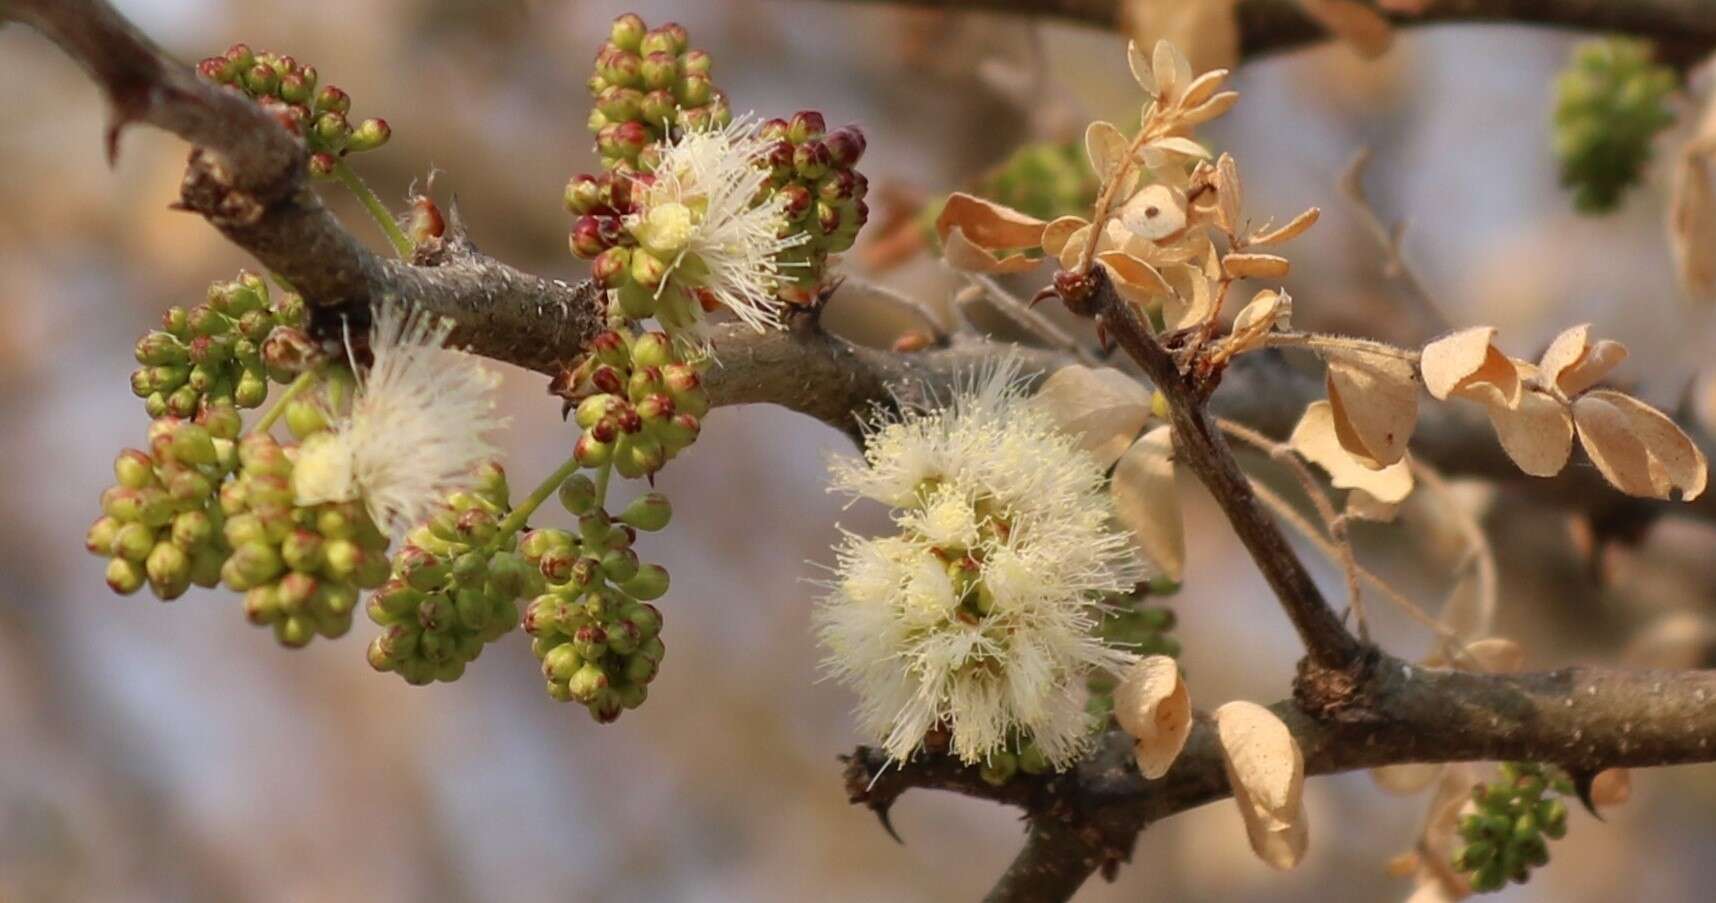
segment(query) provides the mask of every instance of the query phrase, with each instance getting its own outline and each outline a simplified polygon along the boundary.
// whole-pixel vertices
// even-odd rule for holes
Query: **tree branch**
[[[456,322],[455,340],[481,355],[550,374],[580,355],[600,324],[592,288],[531,275],[481,254],[463,234],[456,215],[449,215],[449,236],[440,246],[422,249],[413,263],[382,258],[365,249],[321,203],[309,184],[299,145],[286,131],[245,99],[195,78],[100,0],[0,0],[0,17],[15,17],[43,31],[88,71],[114,105],[114,125],[145,121],[205,147],[187,169],[184,202],[319,306],[336,307],[396,296]],[[721,365],[709,375],[710,394],[718,405],[773,402],[850,432],[856,414],[890,400],[890,386],[919,381],[943,388],[971,365],[1001,352],[1023,354],[1028,369],[1048,369],[1073,360],[1055,352],[963,341],[950,348],[903,354],[859,347],[828,335],[801,319],[790,332],[759,335],[735,325],[716,327],[714,342]],[[1646,502],[1619,497],[1591,468],[1573,468],[1551,481],[1527,478],[1507,459],[1485,418],[1456,404],[1427,407],[1414,434],[1413,451],[1448,474],[1492,478],[1566,508],[1681,512],[1716,521],[1716,493],[1707,493],[1691,504]],[[1322,382],[1270,353],[1249,355],[1230,366],[1211,404],[1211,412],[1275,437],[1287,435],[1305,405],[1322,396]]]
[[[1687,64],[1716,47],[1716,0],[1456,0],[1429,0],[1418,14],[1382,13],[1398,27],[1466,22],[1515,23],[1598,32],[1624,33],[1657,41],[1667,59]],[[1299,0],[1237,0],[1241,60],[1292,50],[1330,38],[1326,30],[1307,14]],[[858,2],[882,2],[948,11],[987,11],[1057,19],[1104,28],[1123,28],[1127,0],[854,0]],[[1360,0],[1375,8],[1375,0]]]
[[[1315,718],[1293,701],[1280,701],[1270,708],[1286,723],[1304,753],[1307,775],[1323,775],[1394,764],[1475,761],[1529,761],[1555,763],[1575,774],[1591,774],[1609,767],[1644,767],[1716,761],[1716,671],[1636,671],[1590,667],[1511,675],[1429,670],[1374,652],[1363,679],[1338,713]],[[882,751],[863,746],[847,758],[846,784],[852,799],[882,813],[909,789],[948,790],[1021,807],[1030,813],[1053,812],[1082,815],[1054,837],[1041,837],[1035,820],[1025,850],[1008,874],[1054,850],[1090,874],[1100,864],[1128,859],[1132,844],[1122,836],[1127,825],[1140,829],[1155,821],[1230,796],[1221,753],[1211,720],[1199,713],[1186,746],[1170,771],[1159,780],[1147,781],[1130,764],[1132,739],[1116,727],[1105,730],[1091,756],[1063,775],[1018,775],[999,788],[983,783],[976,767],[965,767],[947,755],[926,755],[903,765],[891,764]],[[1033,899],[1066,899],[1078,885]]]
[[[1271,522],[1251,504],[1243,478],[1169,354],[1112,302],[1109,324],[1170,401],[1185,460],[1209,486],[1288,609],[1313,656],[1296,682],[1296,700],[1274,706],[1303,747],[1309,773],[1321,774],[1394,763],[1510,759],[1556,762],[1574,771],[1710,760],[1716,731],[1716,672],[1633,672],[1587,669],[1507,676],[1425,671],[1358,644],[1341,626]],[[254,104],[195,78],[99,0],[0,0],[0,19],[15,18],[40,29],[89,72],[113,105],[110,150],[124,124],[145,121],[195,143],[180,200],[323,308],[342,308],[397,297],[455,320],[458,339],[480,354],[551,374],[580,355],[602,323],[594,289],[527,274],[478,253],[451,215],[449,235],[408,262],[384,259],[366,250],[323,206],[308,182],[301,145]],[[1200,719],[1178,763],[1161,781],[1145,782],[1130,764],[1130,738],[1111,728],[1073,772],[1051,776],[1020,776],[998,789],[947,756],[926,756],[884,773],[880,753],[862,748],[847,763],[851,796],[882,814],[907,788],[936,787],[1022,806],[1031,815],[1030,841],[993,893],[994,899],[1065,898],[1092,873],[1128,858],[1140,827],[1229,793],[1210,724]],[[946,387],[978,362],[1002,354],[1021,354],[1032,371],[1047,371],[1071,361],[1061,352],[968,341],[908,355],[859,347],[821,332],[813,316],[799,315],[788,331],[757,335],[733,324],[714,330],[719,361],[707,382],[717,404],[776,403],[850,431],[857,415],[907,386]],[[1626,31],[1711,46],[1716,40],[1716,0],[1568,0],[1442,0],[1421,20],[1504,19]],[[1447,473],[1496,477],[1567,506],[1589,510],[1593,499],[1655,513],[1669,506],[1621,499],[1590,473],[1527,481],[1508,462],[1483,418],[1443,405],[1426,412],[1415,436],[1414,451]],[[1286,435],[1306,403],[1322,396],[1321,381],[1294,369],[1277,353],[1250,355],[1229,367],[1209,411],[1273,436]],[[1248,54],[1284,48],[1319,36],[1286,0],[1243,0],[1240,9]],[[1112,24],[1119,0],[1056,0],[1048,9],[1060,15]],[[925,1],[925,5],[1020,10],[1024,0]],[[1716,519],[1716,493],[1675,509]]]
[[[1093,267],[1087,276],[1099,319],[1122,348],[1133,358],[1168,402],[1178,458],[1205,484],[1271,587],[1314,661],[1330,671],[1344,671],[1357,661],[1364,647],[1347,631],[1280,530],[1255,499],[1250,486],[1222,436],[1203,412],[1205,399],[1181,372],[1173,356],[1154,338],[1131,305],[1120,298],[1103,267]]]

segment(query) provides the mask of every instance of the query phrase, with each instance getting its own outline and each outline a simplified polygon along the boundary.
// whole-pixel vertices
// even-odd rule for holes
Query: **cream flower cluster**
[[[656,294],[659,301],[670,288],[703,290],[758,332],[781,326],[776,294],[780,281],[778,254],[807,240],[803,232],[782,237],[788,225],[785,196],[767,191],[769,171],[766,158],[772,144],[756,133],[756,123],[747,115],[723,127],[689,130],[665,148],[639,203],[639,212],[628,218],[628,228],[650,254],[668,264]],[[696,317],[694,309],[678,313],[670,307],[661,311],[671,320]]]
[[[950,731],[952,751],[970,764],[1027,736],[1057,769],[1067,766],[1086,750],[1091,733],[1082,687],[1089,669],[1123,667],[1132,656],[1103,645],[1093,632],[1100,594],[1129,591],[1145,575],[1127,536],[1115,528],[1101,468],[1027,398],[1015,363],[975,376],[940,408],[914,407],[870,425],[863,461],[841,460],[832,464],[834,489],[892,506],[898,533],[883,537],[848,536],[838,550],[838,569],[815,615],[828,671],[858,692],[860,726],[899,761],[911,756],[938,725]]]
[[[479,465],[494,460],[498,452],[487,436],[507,424],[497,413],[493,394],[500,377],[472,355],[443,347],[453,328],[449,321],[421,313],[407,313],[399,304],[390,303],[379,306],[370,338],[373,365],[361,376],[348,413],[335,422],[332,430],[310,436],[301,449],[293,473],[293,491],[298,505],[362,500],[375,524],[394,531],[423,521],[445,502],[447,495],[475,484]]]

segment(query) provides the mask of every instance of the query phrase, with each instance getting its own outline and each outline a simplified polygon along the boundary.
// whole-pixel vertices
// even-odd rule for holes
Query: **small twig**
[[[1410,618],[1435,633],[1444,653],[1451,661],[1460,659],[1464,654],[1457,637],[1422,607],[1376,573],[1358,564],[1356,570],[1359,578],[1381,594]],[[1329,560],[1336,561],[1339,554],[1336,545],[1290,503],[1259,480],[1251,479],[1251,488],[1262,504],[1319,550]]]
[[[857,303],[884,305],[909,314],[918,319],[937,342],[944,341],[951,331],[944,319],[926,303],[887,286],[857,277],[847,276],[840,282],[834,297]]]
[[[1021,329],[1040,339],[1049,347],[1073,355],[1085,364],[1096,364],[1101,362],[1090,349],[1048,318],[1009,292],[990,277],[982,274],[966,274],[970,283],[979,289],[991,308],[1001,313]]]
[[[1402,256],[1400,246],[1404,233],[1404,223],[1388,226],[1376,211],[1363,187],[1363,175],[1372,155],[1369,147],[1361,147],[1354,155],[1338,181],[1339,191],[1349,202],[1360,222],[1378,243],[1387,258],[1383,274],[1400,282],[1416,303],[1415,310],[1425,323],[1429,336],[1451,329],[1454,321]]]
[[[1336,510],[1316,477],[1298,453],[1289,446],[1235,422],[1217,418],[1216,423],[1223,432],[1260,450],[1272,460],[1287,467],[1312,503],[1333,541],[1334,559],[1341,565],[1346,582],[1349,608],[1354,615],[1360,637],[1367,642],[1370,638],[1360,590],[1359,565],[1346,528],[1346,518]]]
[[[1476,568],[1481,612],[1485,631],[1493,618],[1499,596],[1499,581],[1493,546],[1478,520],[1458,502],[1445,480],[1436,469],[1409,456],[1409,465],[1415,477],[1439,497],[1444,506],[1450,513],[1467,544],[1472,566]],[[1462,637],[1463,643],[1480,637]]]
[[[1181,458],[1206,486],[1257,565],[1305,644],[1309,660],[1326,669],[1342,672],[1358,663],[1366,648],[1346,630],[1279,529],[1257,503],[1249,485],[1222,438],[1203,412],[1203,393],[1185,380],[1171,354],[1157,342],[1135,310],[1121,298],[1101,267],[1087,273],[1096,308],[1106,329],[1139,365],[1167,400]]]
[[[1317,351],[1338,351],[1357,352],[1390,357],[1412,362],[1416,365],[1421,356],[1420,352],[1402,348],[1376,340],[1328,334],[1293,332],[1272,332],[1264,335],[1255,348],[1280,347],[1301,348]]]

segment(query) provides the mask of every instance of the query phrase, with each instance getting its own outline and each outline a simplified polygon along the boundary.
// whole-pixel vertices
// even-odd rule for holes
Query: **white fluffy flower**
[[[776,292],[780,284],[778,254],[807,240],[803,232],[784,238],[786,198],[775,192],[762,201],[769,173],[765,160],[772,143],[756,135],[754,121],[742,116],[724,127],[689,130],[663,150],[653,181],[644,189],[639,211],[627,225],[650,253],[671,258],[663,289],[676,279],[686,288],[703,289],[758,332],[781,324]]]
[[[362,375],[348,414],[334,423],[332,430],[309,437],[300,450],[293,472],[293,490],[298,504],[362,500],[374,522],[384,529],[396,529],[423,521],[452,493],[474,484],[477,466],[496,457],[497,450],[486,435],[506,424],[496,413],[493,392],[500,378],[471,355],[443,347],[452,329],[451,322],[419,312],[407,314],[397,303],[379,307],[369,340],[374,364]]]
[[[836,576],[816,612],[818,634],[829,652],[824,667],[858,692],[860,725],[896,759],[909,758],[938,723],[950,728],[953,751],[965,762],[978,762],[1025,734],[1057,768],[1067,766],[1087,749],[1092,727],[1084,706],[1083,679],[1092,667],[1122,667],[1131,656],[1103,645],[1094,633],[1099,594],[1129,591],[1145,574],[1126,536],[1114,528],[1102,470],[1037,407],[1027,403],[1016,365],[1008,364],[977,376],[939,408],[915,407],[870,425],[864,460],[833,463],[834,488],[893,506],[899,532],[879,539],[848,535],[839,548]]]

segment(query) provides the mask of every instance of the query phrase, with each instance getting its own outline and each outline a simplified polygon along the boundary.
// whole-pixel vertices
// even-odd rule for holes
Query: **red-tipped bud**
[[[826,124],[822,114],[815,111],[800,111],[793,116],[789,123],[788,138],[795,144],[802,144],[808,141],[819,140],[823,137],[826,131]]]
[[[857,163],[866,149],[867,143],[863,133],[855,126],[848,125],[829,134],[824,141],[829,151],[833,165],[842,168],[849,168]]]
[[[593,260],[591,268],[592,276],[605,288],[611,289],[617,288],[626,281],[630,266],[631,249],[623,247],[611,247],[601,253]]]
[[[617,48],[635,53],[648,29],[643,19],[636,14],[628,12],[617,17],[612,24],[609,41]]]

